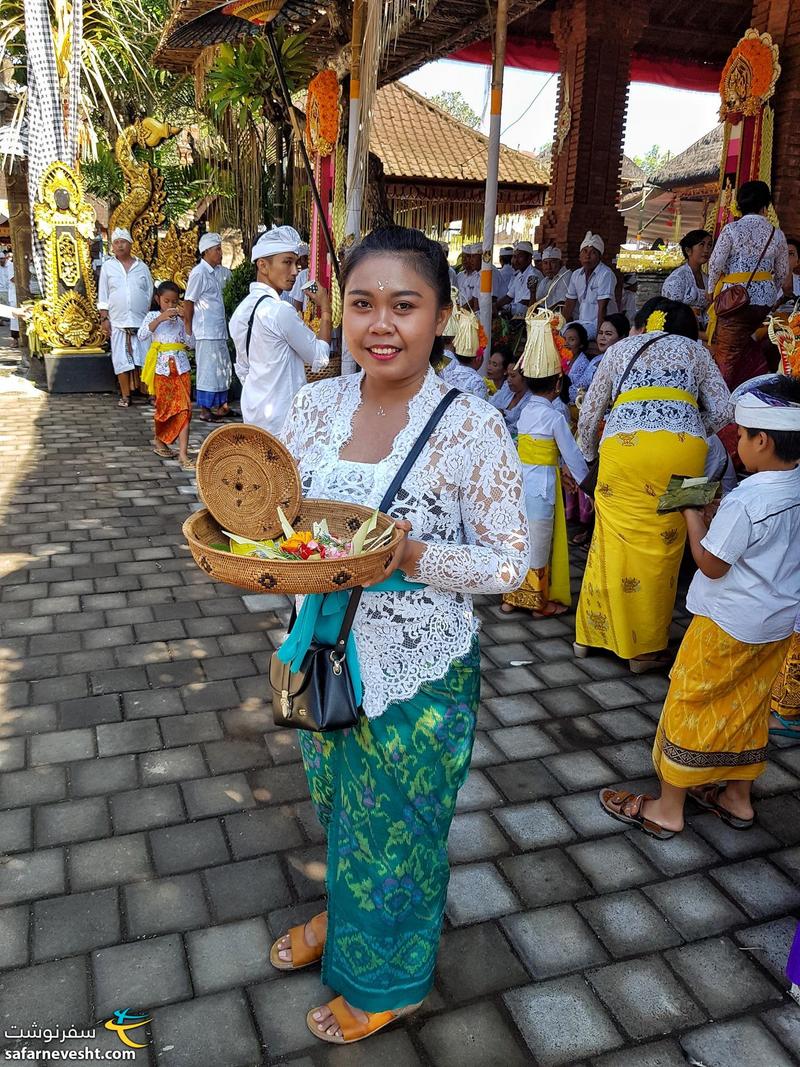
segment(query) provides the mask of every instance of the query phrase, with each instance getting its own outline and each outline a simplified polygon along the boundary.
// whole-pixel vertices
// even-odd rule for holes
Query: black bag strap
[[[260,305],[264,300],[273,298],[271,294],[265,294],[258,299],[254,306],[249,318],[246,339],[246,354],[249,361],[249,353],[251,337],[255,318],[257,310]]]
[[[776,230],[775,226],[772,226],[771,231],[753,270],[748,280],[745,284],[745,289],[748,290],[751,283],[752,283],[754,276],[762,262],[771,243],[774,237]]]
[[[626,367],[611,401],[610,407],[613,407],[622,392],[623,387],[634,365],[642,353],[651,345],[660,339],[660,335],[648,339],[633,355]]]
[[[450,406],[460,394],[459,389],[451,389],[442,399],[432,414],[388,488],[379,506],[380,511],[387,511],[404,481],[420,454],[435,428]],[[363,587],[356,587],[351,592],[335,648],[340,657],[344,656],[346,645],[363,592]]]

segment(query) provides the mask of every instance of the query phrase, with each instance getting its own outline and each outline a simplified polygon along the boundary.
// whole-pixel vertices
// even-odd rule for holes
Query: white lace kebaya
[[[619,341],[607,350],[585,395],[580,413],[577,435],[578,444],[585,457],[592,459],[597,453],[597,436],[602,420],[606,418],[603,438],[622,433],[665,430],[674,433],[684,433],[705,438],[733,420],[733,407],[728,389],[719,370],[703,344],[678,335],[664,334],[648,347],[636,361],[623,387],[623,393],[644,387],[666,387],[686,391],[698,400],[698,407],[681,400],[648,399],[621,404],[607,414],[609,405],[625,370],[634,354],[652,334],[637,335]]]
[[[366,592],[360,604],[353,629],[364,686],[364,709],[369,718],[381,715],[390,703],[411,698],[423,683],[444,678],[453,660],[467,656],[479,625],[472,608],[471,593],[502,593],[519,587],[528,565],[529,533],[523,498],[521,464],[500,413],[474,396],[463,394],[447,410],[398,493],[389,513],[412,524],[411,538],[428,543],[411,580],[424,584],[422,589],[392,592]],[[430,369],[418,393],[410,400],[408,423],[396,437],[391,453],[378,463],[362,463],[338,458],[351,435],[353,418],[362,401],[362,373],[322,381],[303,388],[296,397],[280,435],[299,465],[304,496],[341,500],[376,507],[448,387]]]

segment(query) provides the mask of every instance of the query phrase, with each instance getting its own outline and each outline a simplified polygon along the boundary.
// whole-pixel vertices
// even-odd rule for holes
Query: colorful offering
[[[283,531],[283,538],[263,541],[254,541],[223,530],[223,534],[229,539],[229,551],[236,555],[283,561],[316,561],[349,558],[387,546],[394,536],[395,528],[393,524],[376,534],[379,514],[378,509],[361,525],[350,540],[332,535],[326,519],[312,523],[312,530],[295,531],[279,507],[278,515]]]

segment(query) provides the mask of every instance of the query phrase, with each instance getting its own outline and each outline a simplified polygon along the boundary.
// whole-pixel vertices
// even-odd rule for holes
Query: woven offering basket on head
[[[278,506],[297,531],[312,529],[312,523],[326,520],[332,536],[348,539],[373,515],[373,508],[341,502],[301,498],[299,474],[290,454],[274,436],[254,426],[224,426],[212,432],[203,444],[197,462],[198,489],[207,508],[191,515],[183,525],[183,532],[196,563],[212,578],[255,592],[295,594],[336,592],[381,579],[403,534],[397,530],[385,546],[353,557],[317,560],[277,560],[235,555],[224,547],[228,542],[223,529],[252,540],[268,540],[282,535]],[[394,523],[389,516],[379,512],[374,534],[378,535]]]

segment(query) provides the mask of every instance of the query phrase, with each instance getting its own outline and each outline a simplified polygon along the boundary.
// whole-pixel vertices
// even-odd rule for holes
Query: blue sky
[[[675,154],[683,150],[716,125],[719,100],[718,94],[691,92],[643,83],[632,83],[630,94],[625,144],[625,151],[629,156],[642,155],[655,143]],[[557,76],[507,68],[505,74],[501,141],[511,147],[534,152],[552,139],[556,101]],[[440,60],[423,67],[403,80],[417,91],[429,96],[444,90],[459,89],[477,114],[483,113],[487,68],[476,64]],[[481,128],[486,132],[489,123],[484,122]],[[530,106],[537,93],[539,98]]]

